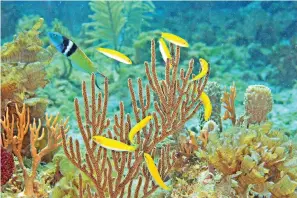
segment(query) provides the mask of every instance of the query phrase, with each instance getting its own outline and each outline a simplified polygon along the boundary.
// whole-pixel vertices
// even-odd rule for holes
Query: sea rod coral
[[[36,182],[35,179],[37,175],[37,169],[41,161],[42,157],[56,149],[62,144],[60,140],[61,136],[60,132],[60,128],[63,126],[65,129],[64,133],[68,131],[67,125],[68,121],[58,123],[59,116],[51,117],[46,116],[46,130],[42,129],[41,131],[41,121],[39,118],[38,123],[34,120],[30,125],[30,115],[29,108],[26,108],[26,105],[22,105],[21,112],[17,105],[15,107],[17,115],[9,116],[9,109],[7,108],[6,114],[2,120],[1,119],[1,124],[4,130],[1,133],[2,146],[5,148],[11,147],[14,154],[17,158],[21,167],[23,172],[24,182],[24,188],[23,192],[19,194],[20,197],[25,196],[34,196],[36,192],[35,185]],[[23,157],[21,153],[22,149],[23,142],[25,135],[29,132],[30,134],[30,141],[32,160],[32,165],[30,173],[25,165]],[[45,136],[46,133],[48,137],[46,146],[38,152],[35,145],[38,141],[42,140]],[[17,133],[15,133],[15,124],[17,128]]]
[[[90,197],[123,197],[126,193],[125,197],[148,197],[159,188],[151,179],[149,173],[144,163],[143,153],[148,153],[154,158],[159,158],[157,166],[162,179],[166,181],[175,159],[170,150],[170,146],[168,145],[158,149],[157,145],[169,136],[182,130],[185,123],[195,115],[199,109],[201,105],[199,98],[207,82],[209,73],[204,78],[189,84],[194,64],[194,60],[190,60],[188,70],[181,69],[178,76],[178,68],[180,57],[180,48],[177,46],[175,50],[175,55],[172,59],[172,70],[168,60],[165,69],[165,80],[159,79],[156,69],[156,62],[155,43],[153,39],[151,42],[151,65],[145,61],[145,69],[149,84],[143,86],[143,81],[138,78],[138,100],[131,79],[128,80],[128,85],[131,96],[132,107],[134,115],[126,114],[122,101],[119,106],[120,110],[119,114],[115,114],[112,122],[106,116],[109,97],[108,88],[108,80],[105,78],[104,89],[104,95],[100,92],[96,98],[95,85],[95,76],[92,74],[91,95],[89,99],[86,89],[86,83],[82,82],[82,93],[84,100],[84,111],[85,123],[83,120],[78,99],[75,99],[75,109],[79,128],[83,141],[83,145],[77,140],[74,141],[72,137],[67,137],[62,129],[63,147],[66,155],[75,166],[91,179],[95,187],[95,192],[89,187],[84,187],[80,178],[79,187],[80,196],[86,194]],[[140,146],[133,152],[122,152],[108,151],[91,141],[93,136],[102,135],[118,140],[124,143],[129,144],[128,134],[133,122],[137,123],[148,115],[153,115],[153,120],[136,135],[136,143]],[[159,98],[153,104],[152,108],[151,91]],[[86,152],[81,151],[84,145]]]

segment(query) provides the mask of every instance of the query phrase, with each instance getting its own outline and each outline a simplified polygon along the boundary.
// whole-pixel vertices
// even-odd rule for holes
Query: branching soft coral
[[[157,145],[169,136],[182,130],[186,122],[196,114],[201,105],[199,98],[208,80],[208,73],[204,78],[194,82],[189,83],[194,65],[194,60],[190,61],[187,71],[178,68],[180,57],[180,48],[177,46],[175,50],[171,69],[168,61],[164,69],[165,79],[160,79],[157,73],[155,45],[154,39],[151,43],[151,64],[145,61],[145,70],[149,83],[144,86],[142,80],[138,78],[137,85],[138,88],[137,93],[130,78],[128,84],[134,116],[125,113],[123,102],[119,104],[120,113],[114,115],[114,121],[112,122],[107,118],[107,110],[109,98],[108,88],[109,88],[107,79],[105,80],[104,93],[95,94],[95,77],[93,74],[90,97],[87,96],[85,81],[82,86],[82,92],[84,100],[84,108],[85,122],[82,118],[79,101],[75,98],[75,108],[79,129],[83,138],[83,142],[86,148],[86,153],[82,153],[81,144],[78,140],[73,141],[72,137],[67,138],[62,129],[63,147],[66,155],[70,161],[91,179],[94,184],[96,190],[95,195],[92,195],[90,188],[86,188],[80,185],[80,189],[81,197],[84,192],[91,197],[123,197],[124,193],[127,193],[127,197],[148,197],[159,188],[157,184],[151,180],[151,176],[143,162],[144,162],[143,153],[149,153],[155,158],[160,157],[157,163],[158,170],[163,180],[169,175],[175,159],[168,145],[157,150]],[[148,115],[153,115],[152,121],[136,135],[136,142],[140,146],[132,153],[111,151],[105,149],[92,141],[92,136],[99,135],[103,135],[120,141],[129,145],[128,135],[132,125],[139,122]],[[152,91],[156,96],[156,100],[152,101]],[[133,186],[137,186],[132,194]],[[110,151],[112,158],[108,154]],[[111,122],[114,125],[110,127]],[[150,108],[152,104],[154,108]]]
[[[236,123],[236,116],[235,107],[236,89],[234,82],[233,84],[230,88],[230,92],[225,91],[223,95],[222,101],[226,110],[224,114],[223,119],[224,120],[230,119],[232,122],[233,127]]]
[[[42,157],[56,149],[62,144],[61,139],[60,128],[62,125],[65,129],[64,133],[68,131],[67,127],[68,119],[64,122],[59,123],[59,115],[55,116],[55,118],[46,116],[46,132],[48,137],[47,141],[47,145],[43,149],[38,152],[35,146],[36,142],[42,140],[45,136],[45,132],[44,127],[41,131],[41,120],[39,119],[37,124],[34,118],[34,122],[30,124],[30,113],[28,108],[23,104],[22,108],[20,112],[17,105],[15,106],[17,116],[10,116],[8,107],[6,114],[2,120],[1,119],[1,124],[4,130],[1,133],[1,138],[4,148],[11,147],[14,154],[17,158],[21,167],[23,172],[24,182],[24,191],[19,196],[32,196],[37,192],[34,192],[34,187],[35,179],[37,175],[37,169],[41,161]],[[30,134],[30,140],[32,160],[31,174],[25,166],[21,152],[24,139],[25,135],[29,132]],[[15,131],[15,124],[17,129]]]

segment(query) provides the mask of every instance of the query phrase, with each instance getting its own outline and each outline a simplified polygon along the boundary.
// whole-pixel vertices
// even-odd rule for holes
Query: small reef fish
[[[166,64],[167,60],[167,59],[171,59],[172,58],[169,50],[163,38],[160,38],[159,41],[159,48],[163,59]],[[172,64],[170,64],[170,69],[172,66]]]
[[[133,127],[130,131],[128,136],[131,143],[131,144],[135,144],[134,139],[134,137],[136,134],[138,132],[148,124],[148,123],[152,118],[152,116],[147,116],[143,119]]]
[[[123,63],[128,64],[132,64],[132,61],[125,55],[117,51],[112,49],[102,48],[97,48],[98,51],[103,54],[111,58]]]
[[[187,41],[180,37],[176,35],[169,33],[163,33],[162,32],[161,37],[170,42],[178,46],[183,47],[189,47],[189,45]]]
[[[101,136],[93,136],[92,139],[94,141],[104,148],[116,151],[125,151],[132,152],[136,150],[138,146],[139,145],[135,145],[131,146],[116,140],[108,138]]]
[[[148,153],[144,153],[144,156],[146,164],[151,175],[155,181],[159,186],[165,190],[170,190],[172,189],[167,186],[166,185],[162,179],[155,164],[154,165],[154,161],[153,159]]]
[[[99,85],[98,79],[99,81],[100,77],[105,77],[102,73],[98,72],[94,65],[94,64],[87,56],[73,41],[69,39],[57,32],[49,32],[48,35],[50,41],[60,53],[64,54],[68,59],[72,65],[78,69],[88,73],[90,74],[94,72],[96,76],[96,86],[100,89],[98,83]]]
[[[212,105],[210,100],[208,96],[205,92],[202,92],[200,96],[200,100],[202,101],[204,108],[204,117],[205,121],[208,121],[211,115],[212,111]]]
[[[199,60],[201,67],[202,68],[200,73],[191,80],[192,81],[198,80],[204,77],[207,73],[209,69],[209,65],[207,61],[205,59],[201,58]]]

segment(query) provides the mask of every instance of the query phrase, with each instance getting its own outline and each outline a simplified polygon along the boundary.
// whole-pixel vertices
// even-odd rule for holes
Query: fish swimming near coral
[[[209,65],[207,61],[205,59],[201,58],[199,60],[201,67],[201,72],[190,81],[193,81],[198,80],[204,77],[207,73],[209,69]]]
[[[167,60],[172,58],[169,50],[163,38],[160,38],[159,41],[159,48],[163,59],[166,64]],[[172,66],[172,64],[170,64],[170,69]]]
[[[169,33],[163,33],[162,32],[161,37],[170,42],[178,46],[183,47],[189,47],[189,46],[188,42],[184,39],[176,35]]]
[[[134,146],[128,145],[126,144],[116,140],[108,138],[101,136],[93,136],[92,139],[94,141],[104,148],[116,151],[126,151],[131,152],[135,151],[138,147],[138,145],[132,145]]]
[[[48,35],[50,41],[60,53],[64,54],[70,61],[71,64],[76,68],[90,74],[94,72],[96,76],[96,86],[100,89],[99,85],[99,81],[100,77],[105,77],[102,73],[98,72],[94,64],[87,56],[73,41],[69,39],[57,32],[49,32]]]
[[[147,116],[143,119],[133,127],[130,131],[128,136],[131,143],[131,144],[135,144],[133,137],[134,139],[134,137],[137,133],[138,132],[148,124],[148,123],[152,118],[152,116]]]
[[[109,57],[125,64],[132,64],[132,61],[125,55],[117,51],[112,49],[102,48],[97,48],[98,51],[103,54]]]
[[[204,117],[205,121],[208,121],[211,115],[212,111],[212,105],[210,100],[208,96],[205,92],[202,92],[200,96],[200,100],[202,101],[204,108]]]
[[[155,181],[159,186],[165,190],[171,190],[171,188],[170,188],[165,184],[160,175],[152,157],[148,153],[144,153],[144,156],[146,164],[151,175]]]

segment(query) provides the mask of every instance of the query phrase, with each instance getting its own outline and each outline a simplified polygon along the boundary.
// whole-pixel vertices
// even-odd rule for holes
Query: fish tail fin
[[[100,79],[103,77],[105,80],[106,76],[101,73],[97,71],[96,73],[95,71],[95,78],[96,76],[95,80],[95,84],[98,89],[100,90],[102,89],[98,86],[101,84],[103,84],[104,80],[103,82],[100,82]]]

